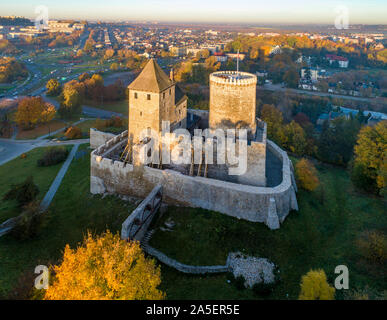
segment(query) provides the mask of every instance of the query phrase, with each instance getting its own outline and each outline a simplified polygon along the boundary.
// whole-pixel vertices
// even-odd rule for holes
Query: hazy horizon
[[[305,0],[286,1],[282,0],[273,0],[269,3],[261,0],[241,0],[235,5],[236,1],[224,0],[214,0],[210,2],[202,0],[198,0],[194,2],[185,2],[174,0],[153,0],[140,2],[128,0],[112,0],[108,2],[100,0],[91,0],[77,1],[71,0],[61,3],[53,3],[53,1],[16,0],[0,4],[1,16],[9,15],[22,16],[32,19],[36,17],[35,8],[41,5],[47,6],[49,10],[49,19],[58,19],[96,20],[113,21],[151,21],[175,23],[228,23],[292,25],[298,24],[333,25],[338,14],[335,9],[339,6],[345,6],[348,10],[349,24],[387,24],[387,2],[382,0],[364,1],[356,0],[334,1],[330,0],[309,2]]]

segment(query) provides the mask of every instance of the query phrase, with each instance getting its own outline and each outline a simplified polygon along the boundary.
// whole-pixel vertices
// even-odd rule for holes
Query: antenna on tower
[[[238,48],[237,55],[237,74],[239,77],[239,50]]]

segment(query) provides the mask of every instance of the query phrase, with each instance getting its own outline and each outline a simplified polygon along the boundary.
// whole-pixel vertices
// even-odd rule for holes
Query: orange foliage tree
[[[18,107],[16,114],[15,119],[18,125],[25,129],[29,129],[34,128],[37,124],[50,122],[54,117],[56,113],[55,107],[49,103],[44,102],[44,100],[40,97],[27,97],[19,102]]]
[[[73,126],[67,129],[65,133],[65,137],[70,140],[77,139],[83,138],[82,137],[82,130],[80,128]]]
[[[302,188],[308,191],[313,191],[318,187],[320,183],[318,178],[317,175],[317,171],[314,166],[311,162],[304,158],[303,157],[296,165],[296,172],[297,180],[301,188]]]
[[[157,288],[161,282],[161,277],[160,267],[156,267],[154,260],[145,257],[138,242],[127,242],[120,239],[119,235],[114,235],[108,231],[101,236],[93,237],[90,233],[85,237],[83,245],[73,250],[67,245],[64,252],[63,261],[60,265],[54,267],[55,279],[46,292],[45,300],[159,300],[165,298],[165,294]]]

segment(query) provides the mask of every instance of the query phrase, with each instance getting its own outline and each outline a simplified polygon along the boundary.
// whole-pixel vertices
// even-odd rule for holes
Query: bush
[[[95,127],[96,129],[101,131],[106,128],[106,121],[101,119],[97,119],[95,122]]]
[[[37,164],[39,167],[43,167],[55,165],[65,161],[68,155],[68,150],[64,147],[52,147],[54,148],[49,148],[45,153],[41,159],[38,159]]]
[[[335,293],[335,289],[328,284],[326,275],[324,270],[312,270],[302,277],[301,284],[301,291],[299,296],[299,300],[334,300]]]
[[[372,263],[383,265],[387,259],[387,239],[386,235],[382,232],[373,230],[374,231],[367,231],[363,233],[360,237],[357,242],[357,246],[362,256],[367,260]]]
[[[39,193],[39,188],[34,184],[32,176],[30,176],[22,183],[14,185],[12,185],[10,190],[4,195],[3,200],[5,201],[12,200],[16,200],[18,203],[19,207],[22,207],[27,204],[36,199],[36,198]]]
[[[66,138],[70,140],[77,139],[83,138],[82,137],[82,130],[80,128],[72,126],[67,129],[65,133]]]
[[[123,127],[124,123],[123,119],[117,116],[113,116],[111,119],[107,120],[107,127],[113,127],[118,128]]]
[[[96,129],[102,131],[107,128],[122,128],[124,125],[124,121],[122,118],[115,116],[114,116],[110,119],[106,120],[98,119],[95,121],[95,125]]]
[[[314,166],[311,162],[304,158],[303,157],[296,165],[296,172],[297,180],[299,184],[300,187],[308,191],[313,191],[318,187],[320,183],[318,178],[317,175],[317,171]]]
[[[15,227],[11,230],[10,235],[18,240],[27,240],[33,238],[37,236],[43,225],[45,217],[45,213],[41,213],[39,203],[34,201],[24,206],[22,214],[18,218]]]
[[[370,177],[367,173],[367,168],[362,164],[356,164],[352,166],[351,175],[351,179],[354,184],[357,188],[362,189],[368,192],[373,193],[377,193],[377,185],[375,180]]]

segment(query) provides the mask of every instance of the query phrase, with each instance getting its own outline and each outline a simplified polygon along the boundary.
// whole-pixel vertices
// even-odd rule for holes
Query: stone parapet
[[[257,83],[257,77],[254,75],[250,73],[233,71],[221,71],[213,73],[210,76],[210,82],[212,82],[224,85],[234,85],[238,86],[247,85],[254,85],[254,87]]]

